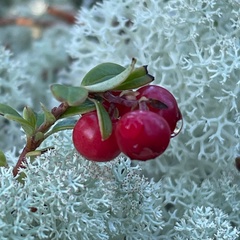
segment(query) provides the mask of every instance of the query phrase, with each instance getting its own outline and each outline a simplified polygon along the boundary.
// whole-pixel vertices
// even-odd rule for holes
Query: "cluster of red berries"
[[[73,143],[78,152],[87,159],[100,162],[105,161],[109,161],[115,158],[122,152],[131,159],[142,160],[146,160],[153,159],[162,154],[168,146],[171,138],[175,136],[178,121],[183,120],[175,98],[168,90],[162,87],[154,85],[147,85],[135,91],[131,90],[126,92],[116,91],[110,91],[102,94],[103,98],[102,104],[109,113],[112,118],[112,124],[113,128],[110,137],[105,140],[102,140],[98,121],[97,112],[93,111],[82,115],[76,124],[73,130]]]

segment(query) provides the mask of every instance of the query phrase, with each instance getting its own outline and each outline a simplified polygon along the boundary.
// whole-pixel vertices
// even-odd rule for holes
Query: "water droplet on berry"
[[[171,139],[172,138],[176,136],[179,134],[183,126],[183,120],[181,117],[181,120],[180,118],[176,124],[176,126],[174,130],[171,135]]]

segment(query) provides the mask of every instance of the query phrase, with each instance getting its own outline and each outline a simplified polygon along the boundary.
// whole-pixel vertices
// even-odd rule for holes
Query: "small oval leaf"
[[[109,63],[107,63],[99,65],[90,71],[84,78],[81,85],[85,87],[88,91],[93,92],[102,92],[116,88],[119,85],[126,80],[134,68],[136,61],[137,60],[133,58],[131,63],[126,69],[122,68],[124,69],[119,73],[121,67],[117,67],[118,71],[116,70],[115,72],[114,68],[115,64],[113,65]],[[114,75],[113,72],[116,73],[118,72],[118,74]],[[93,80],[90,80],[92,76]]]
[[[44,116],[44,122],[48,124],[53,124],[56,120],[56,119],[52,113],[41,103],[40,102],[41,106],[42,110],[43,110]]]
[[[50,150],[54,149],[54,147],[52,146],[48,147],[42,149],[38,149],[33,151],[31,151],[26,154],[26,157],[30,157],[31,162],[33,162],[37,156],[39,156],[44,153]]]
[[[108,113],[102,104],[98,101],[93,99],[92,101],[94,102],[96,107],[98,119],[100,130],[102,138],[102,140],[106,140],[111,135],[112,131],[112,122]]]
[[[37,128],[41,126],[44,122],[44,113],[42,112],[38,113],[36,115],[37,122],[36,120],[36,126]]]
[[[33,157],[36,157],[41,155],[41,151],[39,150],[33,150],[35,151],[28,152],[26,155],[26,157],[31,157],[29,158]]]
[[[51,89],[52,93],[57,100],[61,102],[67,102],[69,106],[75,106],[79,105],[85,101],[88,95],[88,91],[85,88],[81,87],[68,86],[59,84],[53,84],[51,87]]]
[[[88,86],[103,82],[109,79],[114,77],[124,71],[126,69],[122,66],[114,63],[110,63],[106,62],[108,63],[103,63],[98,65],[89,71],[84,77],[81,83],[82,86]]]
[[[15,116],[20,117],[22,116],[16,111],[16,110],[9,106],[5,104],[1,104],[0,102],[0,115],[5,116],[6,114]]]
[[[135,89],[145,85],[153,81],[154,79],[154,77],[149,74],[148,75],[147,66],[143,66],[133,70],[125,81],[115,88],[114,90],[126,90]]]
[[[26,106],[25,108],[24,106],[23,113],[23,118],[27,121],[28,121],[30,125],[34,128],[36,127],[37,118],[35,113],[30,107]]]
[[[96,109],[95,104],[91,101],[87,99],[85,102],[78,106],[72,106],[68,107],[66,111],[59,117],[61,118],[65,118],[77,115],[86,113],[92,111]]]
[[[7,161],[5,156],[3,152],[0,150],[0,167],[6,167],[7,165]]]
[[[37,141],[42,141],[45,137],[44,133],[43,133],[39,131],[35,133],[37,134],[34,135],[34,139],[37,143]]]
[[[19,115],[19,116],[8,114],[6,114],[5,117],[6,118],[10,120],[12,120],[20,124],[22,128],[26,134],[28,136],[32,136],[34,134],[34,130],[35,130],[30,123],[23,118]]]
[[[61,131],[71,129],[73,129],[77,121],[76,119],[65,119],[63,120],[62,120],[55,124],[49,132],[47,133],[45,138],[46,138],[55,133]]]
[[[5,104],[0,104],[0,115],[1,115],[9,120],[12,120],[20,124],[23,129],[25,132],[27,136],[32,136],[33,132],[34,134],[34,129],[31,124],[20,115],[16,110],[9,106]]]
[[[20,172],[16,177],[17,180],[22,184],[26,183],[25,182],[25,180],[27,176],[25,173],[26,172]]]

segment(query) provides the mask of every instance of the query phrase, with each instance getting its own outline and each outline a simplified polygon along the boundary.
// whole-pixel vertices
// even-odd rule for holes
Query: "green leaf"
[[[1,115],[6,118],[10,120],[12,120],[18,122],[21,126],[27,135],[30,136],[33,134],[34,130],[34,129],[31,124],[22,117],[16,110],[9,106],[5,104],[0,104],[0,115]]]
[[[42,154],[41,151],[42,150],[33,150],[35,151],[31,151],[26,154],[26,157],[33,157],[40,156]]]
[[[68,119],[70,118],[66,119],[60,121],[53,126],[51,130],[47,133],[45,138],[46,138],[55,133],[61,131],[69,129],[73,129],[77,121],[76,119]]]
[[[25,108],[24,106],[23,113],[23,118],[28,121],[30,125],[34,128],[36,127],[36,125],[37,119],[36,114],[30,107],[26,106]]]
[[[3,152],[0,150],[0,167],[6,167],[7,165],[7,161],[5,156]]]
[[[44,133],[43,133],[39,131],[35,133],[37,134],[34,135],[34,139],[37,143],[37,141],[41,141],[44,140],[45,136]]]
[[[99,101],[95,100],[92,99],[92,100],[95,104],[97,112],[98,120],[101,134],[102,138],[102,140],[106,140],[111,135],[112,131],[112,122],[108,113],[104,107]]]
[[[26,175],[24,172],[20,172],[17,176],[17,180],[22,184],[26,183],[25,182],[24,178],[25,180],[27,176]]]
[[[53,124],[56,120],[55,116],[41,103],[41,107],[44,113],[44,122],[48,124]]]
[[[1,104],[0,102],[0,115],[4,116],[4,118],[6,114],[15,116],[17,117],[21,117],[21,116],[16,110],[9,106],[5,104]]]
[[[48,147],[42,149],[38,149],[33,151],[31,151],[26,154],[26,157],[29,157],[31,162],[33,162],[36,158],[37,157],[46,152],[52,149],[54,149],[54,147],[52,146]]]
[[[89,91],[92,92],[102,92],[116,88],[119,85],[126,80],[134,68],[136,61],[137,60],[133,58],[131,63],[127,68],[123,68],[122,66],[116,64],[110,63],[104,63],[97,66],[88,72],[84,78],[81,84],[83,86]]]
[[[20,116],[20,117],[14,115],[8,114],[6,114],[5,117],[6,118],[10,120],[12,120],[20,124],[27,136],[31,136],[33,135],[35,130],[30,123]]]
[[[138,88],[147,84],[153,81],[154,79],[154,77],[149,74],[148,75],[147,66],[143,66],[133,70],[125,81],[115,88],[114,90],[128,90]]]
[[[95,104],[91,101],[87,99],[85,102],[78,106],[72,106],[68,107],[68,109],[62,114],[60,118],[65,118],[77,115],[86,113],[92,111],[96,109]]]
[[[92,85],[103,82],[113,77],[114,77],[124,71],[125,69],[123,66],[113,63],[106,62],[108,63],[103,63],[98,65],[89,71],[84,77],[82,81],[81,85],[86,86]]]
[[[69,106],[77,106],[84,102],[88,96],[88,92],[85,88],[81,87],[77,87],[64,85],[58,84],[53,84],[52,86],[51,84],[51,89],[52,93],[57,100],[61,102],[67,102]]]
[[[37,128],[43,124],[44,122],[44,113],[40,112],[42,113],[37,113],[36,116],[36,126]]]

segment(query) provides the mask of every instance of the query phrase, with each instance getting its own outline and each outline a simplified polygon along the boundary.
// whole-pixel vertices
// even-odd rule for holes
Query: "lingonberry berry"
[[[96,111],[94,111],[85,114],[79,119],[74,128],[72,136],[74,145],[77,151],[88,160],[96,161],[101,162],[105,161],[109,161],[121,154],[114,134],[115,128],[113,124],[113,131],[109,138],[102,140],[99,126],[98,119]]]
[[[122,117],[117,124],[115,133],[118,145],[121,151],[125,154],[131,159],[143,160],[147,160],[155,158],[161,154],[165,151],[170,141],[171,132],[168,124],[164,118],[153,112],[149,111],[135,110],[136,111],[129,112],[122,116]]]
[[[181,113],[178,107],[177,101],[176,100],[172,94],[166,89],[162,87],[155,85],[148,85],[138,89],[137,91],[140,94],[136,97],[139,99],[144,96],[145,97],[151,100],[157,100],[163,103],[168,107],[166,108],[158,108],[156,103],[154,107],[154,102],[149,101],[147,105],[150,111],[154,112],[161,116],[168,122],[172,134],[175,129],[178,121],[182,119]]]

